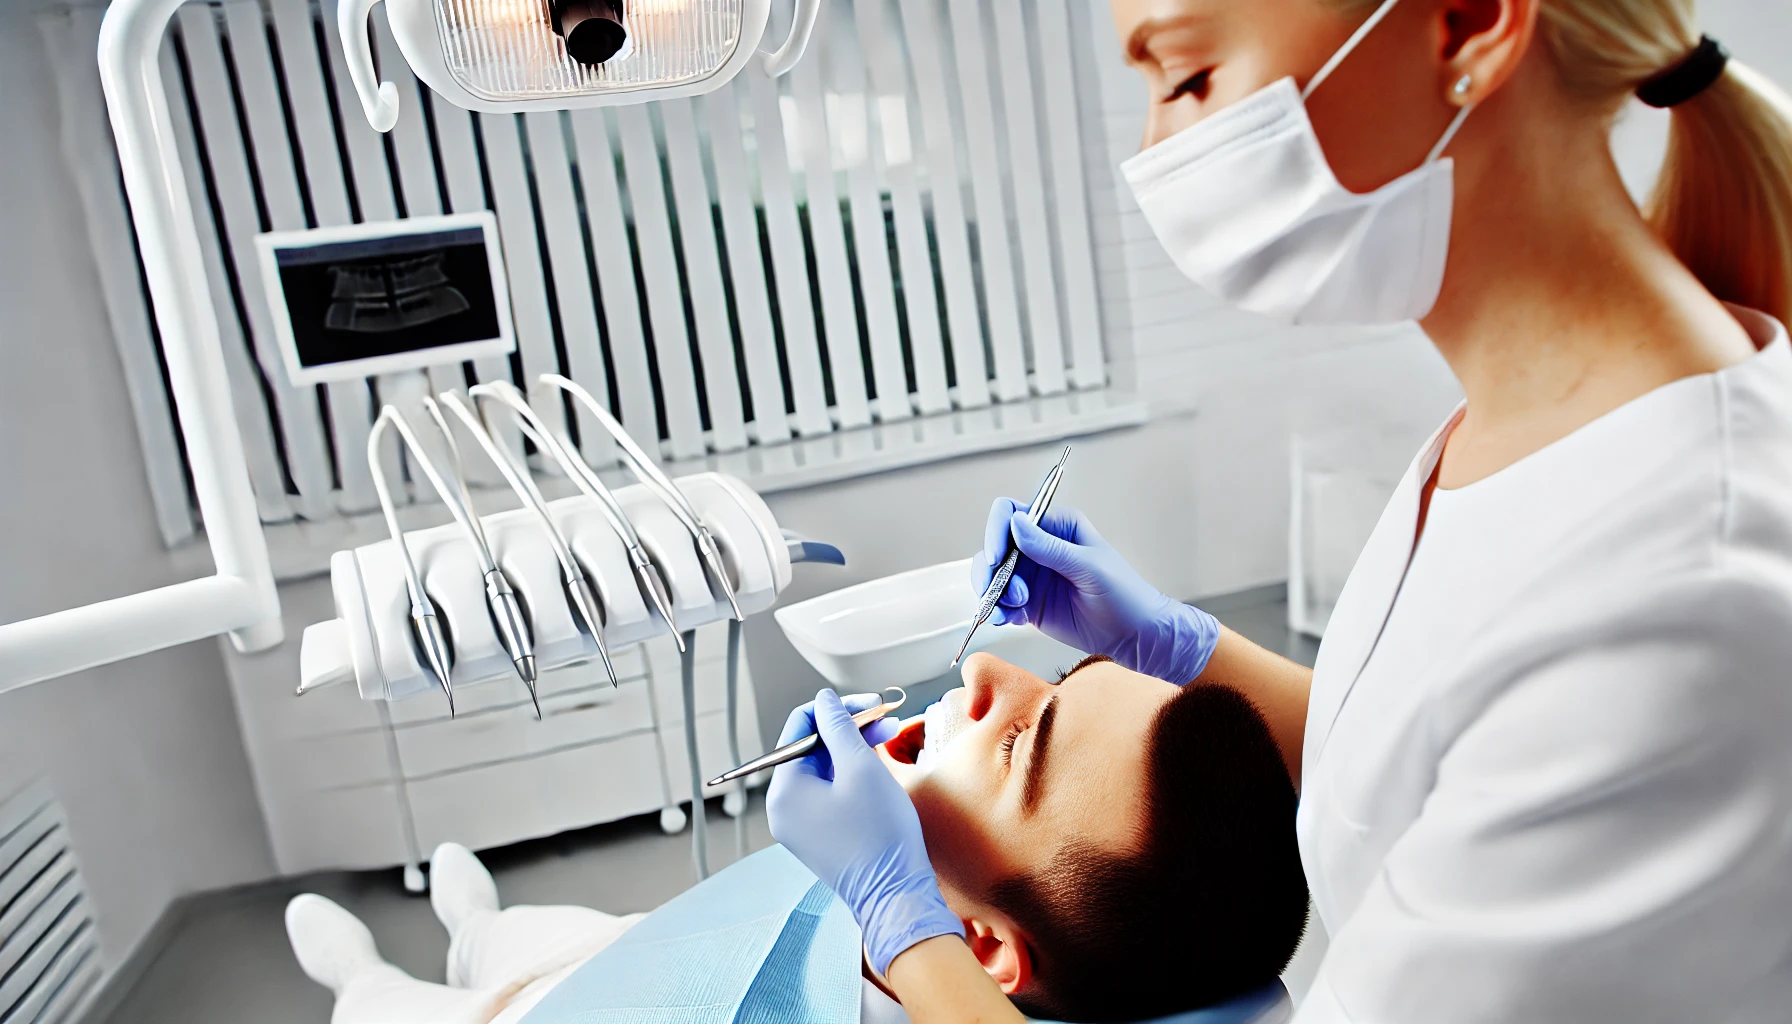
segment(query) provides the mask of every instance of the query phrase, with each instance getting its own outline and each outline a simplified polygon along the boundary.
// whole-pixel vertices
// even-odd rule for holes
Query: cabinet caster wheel
[[[663,833],[670,835],[678,833],[685,827],[687,818],[682,809],[675,805],[661,809],[659,823]]]
[[[428,889],[428,881],[425,873],[420,865],[405,865],[403,873],[403,884],[406,892],[415,895],[426,893]]]
[[[731,818],[740,818],[746,808],[746,801],[744,792],[736,790],[725,794],[723,801],[724,812]]]

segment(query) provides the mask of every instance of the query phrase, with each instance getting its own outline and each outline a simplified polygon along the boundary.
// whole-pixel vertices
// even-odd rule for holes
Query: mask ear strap
[[[1471,112],[1476,108],[1471,104],[1461,108],[1443,135],[1430,152],[1425,161],[1426,166],[1440,159],[1460,130]]]
[[[1317,89],[1360,44],[1365,37],[1392,11],[1399,0],[1385,0],[1378,8],[1333,55],[1312,78],[1302,92],[1303,102],[1311,96]]]

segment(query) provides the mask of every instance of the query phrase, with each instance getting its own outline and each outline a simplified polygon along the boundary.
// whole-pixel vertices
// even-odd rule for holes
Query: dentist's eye
[[[1204,101],[1209,95],[1212,69],[1205,69],[1186,79],[1174,88],[1162,102],[1169,103],[1174,102],[1186,96],[1193,96],[1199,101]]]

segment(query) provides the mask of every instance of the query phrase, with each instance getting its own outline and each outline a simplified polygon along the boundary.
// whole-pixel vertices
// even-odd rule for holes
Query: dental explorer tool
[[[507,578],[496,564],[479,518],[472,509],[470,493],[465,484],[457,443],[435,400],[426,396],[422,401],[445,440],[456,473],[456,488],[451,488],[424,451],[401,414],[394,409],[393,424],[405,438],[418,464],[471,542],[482,574],[489,612],[494,630],[530,695],[538,718],[541,714],[536,684],[537,673],[530,632],[519,601]]]
[[[814,751],[822,743],[818,732],[784,745],[739,766],[708,782],[708,786],[717,786],[778,765],[806,756]],[[882,692],[885,696],[883,702],[869,709],[853,714],[851,719],[861,729],[901,708],[906,701],[906,691],[900,687],[887,687]],[[893,701],[887,696],[892,690],[898,695]]]
[[[456,715],[451,678],[453,656],[435,606],[426,592],[399,522],[380,460],[379,445],[388,426],[397,426],[402,420],[395,407],[388,405],[382,411],[371,429],[367,444],[369,467],[379,502],[393,542],[400,554],[410,601],[414,643],[423,656],[424,665],[436,678],[448,701],[451,719]],[[399,432],[411,444],[407,426],[398,426]]]
[[[977,614],[958,653],[950,665],[955,668],[962,659],[978,629],[990,618],[1001,596],[1005,591],[1018,564],[1020,553],[1010,534],[1007,540],[1007,554],[979,601]],[[1067,445],[1060,459],[1048,473],[1035,495],[1026,514],[1030,522],[1037,525],[1051,504],[1062,478],[1071,447]]]
[[[540,375],[540,382],[572,395],[613,436],[638,480],[664,502],[692,535],[705,565],[721,589],[735,619],[744,619],[717,543],[706,525],[676,485],[638,445],[618,421],[579,384],[559,374]]]
[[[476,411],[457,392],[444,392],[439,396],[441,401],[465,426],[508,483],[540,521],[562,570],[564,587],[570,604],[594,642],[605,673],[613,689],[620,686],[602,635],[603,618],[599,600],[582,567],[572,553],[563,533],[553,519],[526,466],[518,466],[512,461],[511,454],[493,439]]]
[[[639,585],[667,626],[680,652],[685,651],[685,644],[672,610],[668,589],[660,572],[645,550],[632,522],[608,488],[579,454],[569,438],[551,432],[535,412],[520,389],[506,380],[471,387],[470,392],[475,398],[499,401],[509,409],[518,428],[528,439],[557,463],[580,491],[593,500],[625,546]]]

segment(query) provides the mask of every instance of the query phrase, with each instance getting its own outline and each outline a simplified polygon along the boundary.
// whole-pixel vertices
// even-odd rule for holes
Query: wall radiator
[[[0,803],[0,1024],[51,1024],[68,1019],[89,998],[101,974],[95,930],[61,810],[46,784],[35,783]]]

